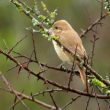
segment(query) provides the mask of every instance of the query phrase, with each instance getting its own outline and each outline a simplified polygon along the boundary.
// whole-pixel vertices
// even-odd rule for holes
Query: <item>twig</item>
[[[12,107],[12,110],[14,110],[15,106],[21,101],[19,100],[17,100],[15,99],[13,104],[11,105],[10,110]],[[23,98],[20,99],[23,100]],[[9,91],[8,90],[8,92],[9,92]],[[16,97],[15,96],[15,98],[16,98]],[[15,100],[16,100],[16,101],[15,102]],[[29,108],[29,110],[30,110],[30,109]]]
[[[75,69],[75,64],[77,51],[77,46],[79,45],[76,45],[75,50],[75,54],[73,58],[73,62],[70,75],[69,78],[68,87],[70,87],[72,79],[73,73]]]
[[[24,107],[28,110],[30,110],[28,106],[23,102],[22,97],[21,98],[10,84],[3,74],[1,73],[0,72],[0,76],[7,87],[9,89],[10,93],[12,92],[19,101],[20,102],[21,102]]]
[[[33,44],[34,56],[35,60],[38,62],[36,50],[35,41],[33,34],[33,31],[32,33],[32,40]]]
[[[52,81],[48,80],[41,76],[40,77],[40,73],[44,72],[46,71],[42,71],[37,74],[35,73],[25,66],[24,66],[13,57],[10,55],[9,55],[1,50],[0,49],[0,53],[1,53],[5,56],[7,57],[16,64],[20,66],[19,67],[23,68],[25,70],[32,75],[33,75],[39,79],[44,81],[45,83],[45,81],[50,84],[64,90],[69,92],[76,93],[80,95],[92,97],[96,97],[94,96],[96,95],[88,93],[84,92],[74,89],[66,87]],[[110,99],[110,96],[104,95],[97,95],[97,98],[104,99]],[[90,71],[95,73],[94,70],[91,69],[91,67],[87,67],[87,69],[92,70]],[[103,82],[107,80],[103,80],[103,79],[104,78],[100,79],[104,81]]]
[[[88,108],[91,97],[89,97],[87,101],[87,102],[85,110],[89,109]]]
[[[73,73],[71,74],[79,75],[78,71],[71,71],[71,69],[60,68],[52,66],[50,66],[46,64],[39,62],[39,64],[43,67],[45,67],[49,69],[60,71],[68,73]],[[30,59],[30,62],[33,62],[38,64],[38,61],[33,60],[35,59],[31,59],[28,57],[26,56],[21,54],[21,53],[13,51],[15,53],[20,56],[14,57],[15,58],[20,58],[21,57],[29,60]]]
[[[95,98],[98,106],[98,110],[100,110],[100,106],[99,103],[96,92],[94,90],[95,96]]]
[[[97,25],[101,23],[100,22],[108,16],[108,13],[106,13],[101,16],[95,21],[84,31],[80,34],[81,39],[82,38],[90,31]]]
[[[23,13],[31,19],[29,20],[36,19],[33,15],[33,14],[30,13],[30,11],[28,11],[29,9],[26,5],[24,8],[24,5],[21,1],[17,0],[11,0],[12,3],[19,9],[20,8]],[[39,22],[37,25],[40,29],[44,29],[44,25],[43,24]],[[26,8],[26,9],[25,10],[25,8]]]
[[[91,40],[92,45],[93,43],[91,54],[91,64],[90,64],[92,68],[93,65],[93,61],[94,55],[95,51],[94,53],[95,49],[96,41],[100,38],[96,37],[96,35],[93,35],[93,40]]]
[[[56,108],[56,110],[62,110],[60,109],[59,108],[56,103],[53,97],[51,92],[49,92],[50,98],[51,96],[52,101]]]
[[[22,12],[31,19],[35,18],[24,8],[22,3],[21,3],[17,0],[12,0],[9,2],[12,2],[15,6],[19,8],[22,7]]]
[[[58,89],[49,89],[36,93],[32,95],[34,97],[40,95],[44,95],[46,93],[52,92],[51,93],[63,91],[64,90],[60,89],[56,88]]]
[[[100,75],[98,74],[100,73],[98,73],[89,65],[84,61],[83,65],[86,69],[90,71],[90,73],[92,73],[96,78],[102,82],[107,86],[110,86],[110,82],[106,80]],[[63,45],[64,50],[65,48],[65,52],[66,51],[72,55],[74,58],[74,54],[68,49]],[[77,61],[82,62],[83,61],[80,57],[76,55]],[[55,40],[60,47],[62,44],[57,40]],[[84,60],[85,60],[85,59],[84,58]]]
[[[32,34],[32,39],[33,47],[34,57],[35,61],[39,64],[41,70],[42,69],[43,69],[41,64],[39,62],[37,57],[36,48],[36,44],[35,46],[36,42],[35,44],[35,39],[33,35],[33,32],[31,32]],[[31,62],[31,59],[30,60]]]
[[[8,52],[8,54],[10,54],[16,46],[22,42],[27,36],[24,37],[17,42]]]
[[[31,59],[33,55],[34,51],[33,49],[32,51],[28,60],[29,60],[27,63],[27,68],[31,62]]]
[[[8,93],[9,92],[12,94],[16,94],[16,96],[20,98],[21,101],[25,99],[28,100],[29,100],[45,108],[53,110],[56,110],[56,107],[53,106],[45,103],[36,99],[33,99],[33,98],[22,93],[17,91],[16,90],[11,87],[13,86],[10,86],[10,84],[7,80],[3,74],[0,75],[0,76],[6,85],[9,89]]]
[[[95,75],[93,76],[97,76],[95,77],[100,80],[102,82],[108,86],[110,85],[110,83],[102,78],[99,74],[90,67],[90,65],[84,64],[85,67],[89,70],[90,70],[91,73]],[[91,30],[92,30],[92,28],[98,24],[100,24],[100,21],[106,17],[107,15],[108,17],[108,13],[105,14],[98,19],[91,25],[87,28],[87,30],[82,33],[81,36],[82,37]],[[23,7],[21,3],[18,2],[20,1],[16,1],[16,2],[12,0],[10,1],[17,6],[18,8],[18,6],[24,8],[22,10],[25,14],[31,18],[31,21],[34,17],[29,13],[27,13],[27,12],[24,7]],[[41,24],[36,25],[41,29],[44,29],[44,26]],[[63,46],[67,52],[68,51],[71,55],[73,53],[71,52],[66,48]],[[59,44],[59,43],[57,40],[56,42]]]
[[[63,108],[62,106],[62,110],[64,110],[75,101],[82,96],[78,96],[74,98],[72,98]]]
[[[87,110],[89,105],[89,103],[91,99],[91,97],[89,97],[87,101],[87,102],[85,110]],[[93,93],[93,89],[92,87],[91,94]]]
[[[33,9],[28,6],[25,2],[20,2],[22,1],[18,0],[17,1],[23,5],[21,6],[24,6],[29,12],[30,10],[30,14],[31,13],[34,15],[38,16],[39,15],[35,12],[34,11]],[[34,2],[35,2],[35,1],[34,0]]]

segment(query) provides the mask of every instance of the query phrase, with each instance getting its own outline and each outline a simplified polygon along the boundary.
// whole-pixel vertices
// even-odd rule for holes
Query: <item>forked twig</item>
[[[50,110],[51,109],[52,110],[56,110],[56,107],[53,106],[45,103],[41,101],[34,98],[33,100],[33,98],[22,93],[17,91],[12,87],[3,74],[0,74],[0,76],[4,82],[7,87],[9,88],[8,91],[9,92],[12,94],[16,95],[16,97],[20,100],[18,101],[22,102],[22,104],[26,107],[24,104],[23,100],[25,99],[33,102],[41,106]],[[17,101],[15,104],[18,103]],[[60,110],[60,108],[58,109]]]

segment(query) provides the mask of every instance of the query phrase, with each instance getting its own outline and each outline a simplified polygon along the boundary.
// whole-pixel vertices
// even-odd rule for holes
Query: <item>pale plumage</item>
[[[83,46],[82,41],[77,33],[71,26],[67,21],[63,20],[60,20],[56,21],[53,25],[51,31],[52,29],[52,34],[53,34],[59,37],[58,40],[62,46],[59,47],[59,46],[56,41],[53,40],[54,47],[56,51],[56,52],[61,60],[68,63],[69,64],[73,64],[74,58],[71,54],[64,50],[63,45],[66,48],[74,55],[76,54],[77,55],[82,59],[86,58],[85,57],[87,58],[87,55],[84,47]],[[81,69],[80,67],[80,75],[83,82],[84,84],[85,82],[85,77],[86,77],[85,75],[84,68]]]

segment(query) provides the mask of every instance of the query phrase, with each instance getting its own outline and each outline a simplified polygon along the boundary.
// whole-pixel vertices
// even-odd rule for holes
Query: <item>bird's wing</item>
[[[81,40],[78,34],[74,31],[64,31],[61,35],[59,41],[62,45],[70,51],[71,51],[71,52],[74,56],[75,53],[82,58],[86,57],[86,52],[84,48]]]

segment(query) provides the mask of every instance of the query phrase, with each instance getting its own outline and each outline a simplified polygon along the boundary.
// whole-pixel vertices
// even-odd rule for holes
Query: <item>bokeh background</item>
[[[10,48],[18,41],[24,36],[28,36],[21,44],[17,46],[15,50],[20,52],[28,56],[29,56],[32,51],[32,45],[31,34],[30,32],[26,30],[26,28],[32,26],[31,21],[24,14],[19,12],[15,6],[7,0],[0,0],[0,48],[4,49],[9,48]],[[58,15],[56,19],[64,19],[68,21],[74,28],[79,34],[98,18],[100,15],[101,7],[100,3],[95,0],[42,0],[46,3],[49,10],[54,10],[56,7],[58,10]],[[110,21],[110,17],[107,17],[107,18],[103,20],[103,25],[97,27],[97,35],[100,39],[97,41],[95,49],[94,63],[93,66],[102,76],[109,75],[110,71]],[[13,66],[14,64],[1,55],[0,56],[0,70],[13,85],[16,89],[20,91],[24,90],[24,94],[25,93],[29,95],[31,92],[34,93],[41,91],[45,89],[46,89],[47,85],[44,85],[42,81],[37,81],[35,77],[30,76],[28,79],[28,74],[26,74],[23,70],[18,76],[18,69],[15,69],[11,71],[7,72],[7,70]],[[43,38],[40,34],[34,34],[34,36],[36,41],[37,53],[39,61],[50,65],[57,66],[61,64],[61,62],[57,56],[54,50],[52,43]],[[8,110],[11,106],[13,103],[14,97],[8,93],[4,92],[5,91],[0,90],[0,110]],[[66,84],[67,79],[68,75],[58,72],[48,71],[46,75],[50,80],[56,81],[62,84]],[[55,93],[54,96],[57,103],[60,107],[67,103],[71,98],[76,96],[76,94],[69,94],[64,95],[64,93]],[[83,98],[79,99],[71,105],[68,109],[71,110],[82,110],[86,107],[87,98]],[[82,40],[88,54],[91,55],[92,45],[89,41],[93,39],[93,32],[89,32]],[[45,108],[40,107],[40,106],[27,101],[25,101],[27,105],[32,109],[30,110],[45,110]],[[39,99],[50,104],[52,104],[52,103],[51,99],[48,94],[44,96],[38,96],[37,99]],[[95,99],[90,101],[89,110],[97,110],[98,105],[97,104]],[[73,86],[77,88],[82,89],[82,87],[80,79],[76,77],[73,82]],[[108,107],[105,102],[100,100],[100,104],[101,110],[107,110]],[[21,0],[26,2],[29,6],[33,7],[34,0]],[[24,110],[25,108],[20,104],[18,104],[15,109],[16,110]],[[37,66],[35,65],[30,65],[33,70],[35,71],[39,71]],[[38,4],[38,6],[41,10],[40,4],[41,0],[36,0]],[[0,83],[0,87],[4,87],[4,86],[1,80]]]

